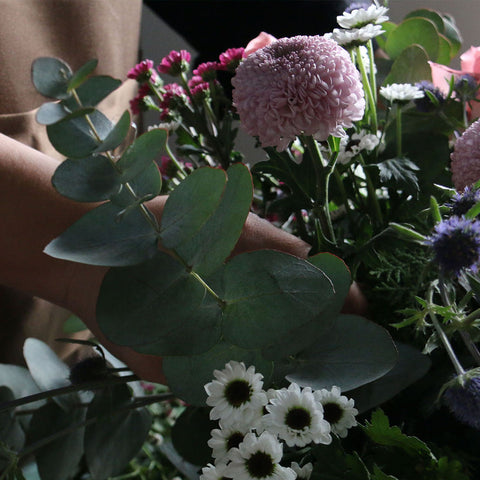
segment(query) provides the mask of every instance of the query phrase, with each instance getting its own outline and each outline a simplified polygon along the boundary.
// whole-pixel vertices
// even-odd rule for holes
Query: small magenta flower
[[[480,431],[480,379],[478,369],[476,369],[459,376],[455,378],[445,390],[443,394],[443,400],[453,414],[459,421]]]
[[[452,162],[451,163],[452,178],[456,191],[462,191],[466,186],[470,186],[480,180],[480,119],[469,126],[455,144],[453,153],[451,155]]]
[[[191,56],[189,52],[185,50],[176,51],[172,50],[167,56],[162,59],[161,63],[157,66],[157,70],[161,73],[176,76],[180,75],[180,73],[185,72],[189,69],[190,59],[191,61]]]
[[[223,70],[234,72],[244,57],[245,53],[245,49],[243,48],[231,48],[220,54],[219,59],[219,68]]]
[[[469,268],[475,271],[478,269],[478,263],[480,259],[480,221],[467,219],[463,217],[452,216],[448,219],[438,223],[435,227],[434,233],[427,239],[427,243],[433,250],[435,258],[440,267],[444,272],[458,275],[461,270]]]
[[[363,117],[365,106],[364,94],[358,71],[345,50],[332,40],[321,36],[297,36],[278,40],[256,51],[241,62],[232,81],[234,87],[233,100],[244,128],[251,135],[258,136],[262,146],[275,146],[279,150],[285,150],[291,142],[300,134],[311,135],[318,140],[326,140],[329,135],[342,136],[344,127],[351,127],[353,123]]]
[[[154,61],[147,59],[145,59],[128,71],[127,76],[128,78],[133,79],[140,83],[149,82],[155,83],[158,79],[158,75],[154,69]]]
[[[150,87],[148,83],[144,83],[139,87],[137,95],[129,101],[131,110],[133,114],[138,114],[143,111],[149,110],[149,105],[153,103],[150,96],[151,91]]]
[[[216,79],[217,75],[217,70],[219,70],[219,64],[215,62],[205,62],[200,64],[197,68],[193,70],[193,75],[201,77],[203,81],[207,82]]]

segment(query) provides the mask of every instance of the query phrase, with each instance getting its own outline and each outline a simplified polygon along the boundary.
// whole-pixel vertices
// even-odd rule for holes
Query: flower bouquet
[[[329,34],[276,39],[265,32],[244,48],[233,48],[191,70],[190,53],[173,51],[156,67],[149,59],[137,64],[127,75],[139,82],[138,95],[130,101],[133,116],[149,109],[158,111],[159,123],[139,135],[128,111],[114,125],[95,106],[120,84],[114,78],[93,76],[94,59],[75,72],[60,59],[40,58],[32,65],[33,82],[40,93],[55,100],[41,106],[36,119],[46,126],[51,144],[66,157],[51,179],[58,193],[76,201],[100,203],[45,248],[46,254],[71,261],[111,267],[104,280],[97,305],[98,324],[108,340],[146,354],[161,356],[168,389],[154,385],[148,393],[135,376],[119,374],[125,367],[94,343],[100,354],[68,370],[43,343],[29,338],[24,349],[27,368],[1,366],[1,458],[7,478],[23,478],[19,464],[34,453],[39,478],[148,478],[161,452],[184,477],[209,479],[474,479],[480,470],[474,447],[480,424],[478,329],[480,282],[477,271],[480,253],[478,138],[480,124],[475,120],[478,86],[474,75],[446,68],[461,49],[461,37],[451,16],[431,10],[417,9],[398,24],[389,21],[387,8],[376,3],[354,6],[338,18],[339,27]],[[235,249],[251,211],[310,245],[308,259],[265,248],[238,253]],[[255,138],[262,160],[251,164],[235,144],[239,127]],[[348,294],[359,285],[369,304],[362,317],[348,307]],[[151,213],[148,202],[160,195],[168,195],[160,219]],[[165,410],[177,412],[174,423],[165,421]],[[169,439],[159,443],[160,433]]]

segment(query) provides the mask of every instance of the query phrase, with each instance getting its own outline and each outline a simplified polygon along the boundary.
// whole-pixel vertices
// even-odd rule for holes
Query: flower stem
[[[376,100],[368,77],[366,73],[365,66],[360,52],[360,48],[356,46],[356,53],[357,61],[361,75],[362,79],[363,86],[365,91],[369,108],[369,113],[373,132],[377,133],[378,127],[376,105]]]
[[[362,155],[360,153],[359,157],[359,161],[363,168],[363,172],[365,176],[365,180],[367,188],[368,198],[373,215],[372,215],[379,225],[383,225],[383,217],[379,202],[376,193],[374,185],[369,172],[365,161]]]
[[[401,107],[397,103],[396,108],[396,130],[397,152],[397,158],[401,158],[402,156],[402,111]]]

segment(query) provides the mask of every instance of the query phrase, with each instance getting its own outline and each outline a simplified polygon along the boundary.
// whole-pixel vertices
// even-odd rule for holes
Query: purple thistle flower
[[[474,205],[480,202],[480,190],[467,187],[466,186],[463,192],[458,192],[451,197],[450,201],[446,205],[450,207],[452,215],[459,216],[465,215]]]
[[[186,50],[176,51],[172,50],[167,56],[163,58],[157,69],[160,73],[169,74],[173,76],[177,76],[184,72],[188,70],[191,57],[190,53]]]
[[[435,97],[439,105],[445,101],[445,97],[439,88],[435,87],[432,82],[426,81],[422,81],[415,84],[415,86],[421,90],[426,94],[421,98],[415,99],[414,102],[417,110],[421,112],[426,113],[433,111],[437,106],[432,100],[425,92],[429,92]]]
[[[465,102],[473,100],[476,98],[479,87],[477,81],[472,75],[468,74],[463,74],[458,78],[456,79],[453,89],[456,95],[456,97]]]
[[[320,36],[296,36],[278,40],[254,52],[241,62],[232,81],[234,87],[233,100],[244,128],[250,134],[258,137],[263,146],[276,146],[278,150],[284,150],[299,134],[312,135],[318,140],[326,140],[329,135],[342,136],[343,127],[352,127],[353,123],[363,117],[365,106],[364,94],[359,74],[348,53],[333,40]]]
[[[470,186],[475,183],[480,179],[480,120],[477,120],[469,126],[455,144],[453,153],[451,155],[452,162],[451,163],[452,178],[456,191],[462,191],[466,186]]]
[[[471,376],[467,374],[457,377],[454,383],[446,389],[443,395],[443,400],[453,414],[459,421],[476,429],[480,430],[480,378],[477,376]]]
[[[436,224],[434,232],[427,240],[427,244],[433,249],[436,261],[444,272],[458,275],[462,269],[470,268],[475,271],[477,270],[480,257],[480,221],[467,219],[463,217],[453,216],[448,219]]]

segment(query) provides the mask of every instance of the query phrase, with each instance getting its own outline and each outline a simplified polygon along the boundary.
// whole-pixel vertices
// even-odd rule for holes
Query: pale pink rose
[[[265,32],[261,32],[258,36],[250,41],[247,45],[244,51],[244,57],[248,57],[249,55],[262,48],[272,43],[277,40],[275,37]]]
[[[461,63],[461,67],[462,71],[472,74],[480,74],[480,47],[475,47],[471,46],[470,49],[463,53],[460,57]]]

